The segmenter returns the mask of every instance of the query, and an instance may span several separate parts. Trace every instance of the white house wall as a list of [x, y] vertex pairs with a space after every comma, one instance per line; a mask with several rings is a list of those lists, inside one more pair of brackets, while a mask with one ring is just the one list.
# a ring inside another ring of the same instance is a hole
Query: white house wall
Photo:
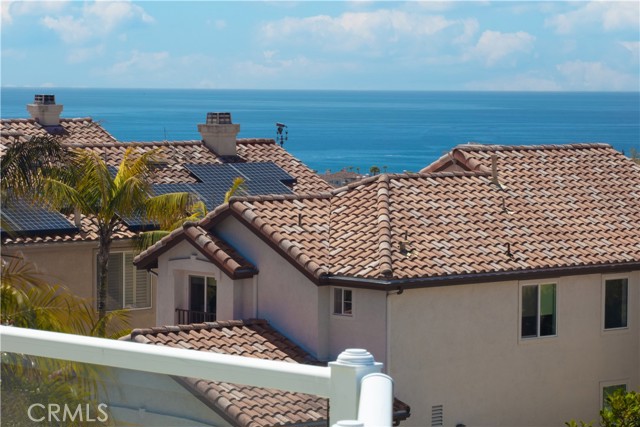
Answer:
[[603, 276], [598, 274], [525, 282], [530, 283], [557, 283], [557, 336], [520, 340], [519, 327], [520, 283], [516, 281], [495, 283], [407, 290], [402, 294], [389, 297], [390, 374], [395, 380], [396, 396], [410, 404], [412, 409], [409, 425], [430, 426], [432, 406], [443, 405], [444, 425], [491, 426], [559, 426], [570, 419], [597, 420], [603, 383], [626, 383], [629, 389], [639, 389], [640, 347], [640, 271], [624, 275], [629, 278], [629, 328], [622, 330], [603, 332]]
[[[352, 290], [353, 306], [353, 316], [343, 316], [333, 314], [333, 306], [329, 307], [330, 329], [330, 357], [333, 361], [345, 348], [365, 348], [374, 356], [375, 360], [386, 364], [386, 322], [387, 316], [386, 309], [386, 292], [377, 290], [345, 288]], [[331, 286], [330, 294], [332, 297], [335, 288]]]

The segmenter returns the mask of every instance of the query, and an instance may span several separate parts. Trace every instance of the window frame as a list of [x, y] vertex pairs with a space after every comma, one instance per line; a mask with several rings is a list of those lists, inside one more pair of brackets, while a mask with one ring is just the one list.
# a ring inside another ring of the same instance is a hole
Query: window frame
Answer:
[[[126, 295], [126, 271], [125, 258], [128, 253], [135, 257], [135, 253], [133, 251], [121, 250], [114, 250], [109, 252], [109, 256], [114, 255], [121, 255], [122, 257], [123, 268], [121, 280], [121, 292], [122, 298], [120, 304], [120, 308], [112, 309], [107, 309], [108, 312], [119, 310], [137, 311], [140, 310], [148, 310], [153, 308], [153, 291], [152, 276], [147, 270], [146, 275], [147, 281], [149, 288], [149, 306], [141, 307], [127, 307], [125, 303]], [[133, 276], [135, 281], [137, 269], [134, 264], [130, 264], [133, 271]], [[134, 288], [132, 292], [135, 296], [137, 285], [137, 280], [134, 283]], [[97, 253], [96, 255], [96, 266], [97, 264]], [[97, 273], [96, 275], [96, 281], [98, 281]], [[107, 271], [107, 278], [109, 274]], [[108, 295], [108, 288], [107, 293]]]
[[621, 380], [604, 381], [600, 382], [599, 387], [599, 404], [600, 410], [604, 409], [605, 403], [605, 397], [604, 392], [605, 388], [624, 386], [625, 391], [629, 391], [629, 379], [619, 379]]
[[[629, 306], [631, 301], [629, 297], [630, 295], [630, 279], [628, 275], [603, 275], [602, 278], [601, 301], [601, 328], [603, 333], [607, 333], [624, 332], [630, 330], [630, 313]], [[627, 289], [626, 290], [626, 299], [627, 303], [626, 312], [626, 325], [621, 327], [609, 328], [606, 327], [606, 290], [608, 281], [613, 281], [615, 280], [626, 280]]]
[[[187, 297], [187, 301], [190, 307], [191, 297], [191, 279], [195, 277], [196, 278], [204, 278], [204, 295], [205, 313], [217, 313], [217, 291], [219, 282], [216, 277], [212, 275], [202, 274], [193, 274], [189, 273], [187, 276], [187, 286], [188, 290]], [[209, 303], [208, 286], [207, 279], [211, 279], [216, 283], [212, 286], [216, 288], [216, 306], [213, 311], [206, 309], [209, 308], [210, 310]]]
[[[332, 288], [331, 303], [331, 314], [339, 318], [348, 319], [352, 319], [355, 317], [354, 302], [354, 290], [350, 288], [336, 287]], [[351, 300], [350, 299], [351, 307], [351, 313], [345, 313], [344, 306], [345, 300], [344, 296], [346, 292], [350, 292]], [[339, 313], [336, 309], [337, 302], [336, 295], [337, 290], [341, 293], [340, 304], [340, 310]]]
[[[558, 280], [547, 280], [549, 281], [519, 282], [518, 303], [518, 329], [517, 333], [519, 342], [530, 342], [540, 340], [556, 338], [559, 334], [559, 309], [558, 311], [559, 303]], [[554, 334], [550, 335], [540, 335], [541, 328], [540, 319], [541, 309], [540, 302], [541, 288], [546, 285], [553, 285], [555, 288], [555, 293], [554, 318], [555, 322], [554, 327]], [[536, 336], [522, 336], [523, 310], [523, 288], [537, 285], [537, 301], [536, 324]]]

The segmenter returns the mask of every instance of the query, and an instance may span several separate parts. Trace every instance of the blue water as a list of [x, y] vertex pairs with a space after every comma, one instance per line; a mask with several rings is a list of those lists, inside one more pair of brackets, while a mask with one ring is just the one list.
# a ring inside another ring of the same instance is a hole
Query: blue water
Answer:
[[26, 104], [32, 102], [34, 93], [54, 93], [57, 103], [64, 105], [63, 117], [93, 117], [119, 140], [134, 141], [200, 139], [196, 124], [204, 122], [208, 111], [230, 111], [234, 122], [241, 125], [240, 137], [276, 137], [275, 122], [283, 122], [288, 126], [289, 138], [284, 147], [312, 168], [322, 172], [328, 169], [337, 170], [343, 167], [355, 167], [366, 173], [373, 164], [394, 172], [406, 170], [417, 171], [456, 145], [470, 141], [500, 144], [558, 144], [574, 142], [605, 142], [626, 153], [633, 147], [640, 150], [640, 93], [428, 92], [352, 91], [183, 90], [110, 89], [43, 89], [1, 88], [1, 114], [2, 118], [27, 117]]

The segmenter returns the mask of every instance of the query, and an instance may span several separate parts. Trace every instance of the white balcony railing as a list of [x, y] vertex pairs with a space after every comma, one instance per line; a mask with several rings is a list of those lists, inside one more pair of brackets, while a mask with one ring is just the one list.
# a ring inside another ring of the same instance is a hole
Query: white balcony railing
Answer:
[[393, 387], [391, 378], [381, 373], [382, 364], [375, 362], [371, 353], [361, 349], [349, 349], [340, 354], [336, 362], [330, 362], [328, 367], [322, 367], [259, 359], [136, 343], [4, 326], [0, 326], [0, 351], [24, 354], [147, 372], [271, 388], [317, 395], [330, 399], [330, 425], [368, 426], [392, 426]]

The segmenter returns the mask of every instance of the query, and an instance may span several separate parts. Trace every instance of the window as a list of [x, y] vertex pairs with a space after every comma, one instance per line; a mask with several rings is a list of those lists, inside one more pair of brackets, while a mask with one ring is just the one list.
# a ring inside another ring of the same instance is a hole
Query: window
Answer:
[[628, 279], [624, 278], [605, 280], [604, 299], [604, 328], [606, 329], [627, 328], [628, 293]]
[[607, 397], [614, 394], [616, 391], [620, 390], [627, 391], [627, 387], [626, 384], [612, 384], [614, 385], [610, 385], [602, 387], [602, 408], [608, 408], [610, 407], [607, 401]]
[[333, 313], [337, 315], [352, 316], [353, 314], [352, 307], [353, 303], [352, 296], [352, 290], [340, 288], [334, 288], [334, 309]]
[[110, 253], [109, 258], [109, 267], [107, 281], [107, 299], [106, 306], [107, 310], [113, 310], [125, 308], [151, 308], [151, 287], [148, 273], [144, 270], [138, 270], [133, 264], [134, 255], [130, 252], [120, 252], [118, 253]]
[[208, 321], [216, 321], [216, 316], [217, 292], [216, 281], [213, 277], [195, 276], [189, 276], [189, 305], [190, 315], [189, 323]]
[[526, 338], [548, 336], [556, 335], [556, 284], [544, 284], [542, 285], [530, 285], [522, 286], [521, 325], [521, 337]]

